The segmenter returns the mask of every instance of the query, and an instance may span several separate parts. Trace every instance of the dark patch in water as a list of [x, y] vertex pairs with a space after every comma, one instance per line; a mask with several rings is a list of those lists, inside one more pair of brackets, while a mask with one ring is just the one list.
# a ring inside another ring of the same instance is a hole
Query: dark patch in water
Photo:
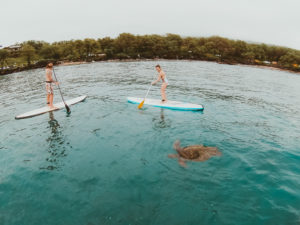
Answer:
[[50, 165], [46, 167], [40, 167], [41, 170], [48, 170], [52, 171], [53, 170], [58, 169], [58, 167], [52, 166]]

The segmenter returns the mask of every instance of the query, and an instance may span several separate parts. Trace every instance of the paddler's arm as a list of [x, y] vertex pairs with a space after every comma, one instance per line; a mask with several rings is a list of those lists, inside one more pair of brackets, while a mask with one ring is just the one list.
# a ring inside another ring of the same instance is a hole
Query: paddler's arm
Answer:
[[161, 74], [159, 74], [157, 80], [154, 81], [150, 84], [155, 85], [159, 80], [160, 82], [161, 76]]

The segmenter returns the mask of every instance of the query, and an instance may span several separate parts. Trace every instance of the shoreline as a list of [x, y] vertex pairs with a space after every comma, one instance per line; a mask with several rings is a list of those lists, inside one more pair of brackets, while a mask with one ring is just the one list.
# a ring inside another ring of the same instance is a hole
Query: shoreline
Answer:
[[[222, 63], [214, 61], [200, 60], [178, 59], [180, 60], [177, 61], [195, 61], [212, 62], [220, 64], [229, 65], [235, 66], [233, 65], [235, 65], [247, 67], [253, 67], [257, 68], [273, 70], [280, 71], [288, 72], [298, 74], [300, 74], [300, 72], [295, 71], [287, 69], [270, 66], [261, 65], [249, 64], [243, 64], [239, 63], [235, 64], [226, 63]], [[163, 61], [161, 60], [169, 61], [173, 61], [177, 59], [128, 59], [124, 60], [116, 59], [111, 59], [112, 60], [93, 61], [96, 62], [130, 62], [149, 61]], [[59, 64], [58, 65], [58, 66], [62, 66], [77, 65], [93, 63], [94, 62], [81, 61], [77, 61], [79, 62], [66, 62]]]
[[300, 72], [295, 71], [287, 69], [275, 67], [270, 66], [258, 65], [242, 64], [237, 64], [235, 65], [244, 66], [253, 67], [262, 69], [266, 69], [279, 71], [288, 72], [296, 74], [300, 74]]
[[[253, 67], [262, 69], [266, 69], [280, 71], [288, 72], [296, 74], [300, 74], [300, 72], [288, 69], [264, 65], [251, 64], [233, 63], [229, 63], [214, 61], [202, 60], [182, 59], [160, 59], [156, 58], [158, 59], [113, 59], [96, 61], [92, 61], [90, 62], [86, 61], [66, 62], [58, 63], [54, 65], [59, 66], [70, 66], [75, 65], [88, 64], [98, 62], [129, 62], [150, 61], [163, 61], [161, 60], [170, 61], [195, 61], [212, 62], [220, 64], [228, 65], [232, 65], [232, 66], [236, 65], [246, 67]], [[31, 66], [23, 67], [19, 67], [11, 69], [5, 70], [0, 70], [0, 76], [8, 75], [12, 73], [20, 72], [25, 71], [41, 68], [44, 68], [44, 66], [40, 66], [32, 65]]]

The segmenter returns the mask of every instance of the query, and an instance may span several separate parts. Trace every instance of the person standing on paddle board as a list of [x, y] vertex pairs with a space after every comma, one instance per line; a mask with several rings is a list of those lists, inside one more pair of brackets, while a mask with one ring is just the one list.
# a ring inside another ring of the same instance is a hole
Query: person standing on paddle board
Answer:
[[49, 109], [53, 109], [55, 108], [53, 104], [53, 100], [54, 96], [53, 92], [53, 88], [52, 84], [54, 83], [54, 84], [58, 85], [58, 82], [54, 81], [52, 77], [53, 69], [53, 63], [48, 63], [46, 67], [46, 83], [47, 99], [47, 105], [51, 108]]
[[160, 65], [156, 65], [156, 67], [155, 67], [158, 73], [159, 73], [158, 76], [157, 80], [154, 81], [150, 84], [155, 85], [158, 81], [162, 80], [161, 91], [162, 102], [168, 101], [167, 100], [166, 94], [165, 92], [168, 85], [168, 81], [166, 75], [163, 70], [162, 70]]

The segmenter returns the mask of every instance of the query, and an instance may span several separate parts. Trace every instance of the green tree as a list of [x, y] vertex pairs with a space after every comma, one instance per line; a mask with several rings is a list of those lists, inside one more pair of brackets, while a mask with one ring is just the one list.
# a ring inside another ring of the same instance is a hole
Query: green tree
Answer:
[[51, 45], [44, 45], [40, 51], [40, 55], [45, 59], [52, 60], [56, 60], [56, 61], [61, 59], [61, 48], [58, 46], [53, 44]]
[[209, 39], [204, 45], [207, 52], [205, 52], [212, 55], [216, 55], [220, 54], [219, 49], [217, 47], [217, 43], [214, 41]]
[[47, 42], [41, 41], [29, 40], [31, 41], [27, 41], [22, 44], [24, 45], [28, 45], [32, 46], [35, 50], [38, 55], [39, 53], [39, 52], [43, 47], [45, 45], [49, 45]]
[[22, 46], [21, 53], [23, 57], [24, 57], [27, 62], [27, 65], [30, 66], [32, 61], [35, 56], [36, 52], [34, 48], [30, 45], [29, 44], [25, 44]]
[[241, 55], [245, 63], [247, 63], [252, 64], [255, 58], [255, 54], [251, 51], [247, 51], [247, 52], [242, 53], [242, 55]]
[[266, 59], [266, 56], [264, 48], [261, 47], [261, 45], [253, 44], [251, 46], [253, 54], [254, 52], [255, 58], [255, 59], [260, 60], [262, 61]]
[[174, 59], [178, 59], [180, 57], [181, 53], [181, 47], [183, 42], [182, 38], [178, 35], [174, 34], [167, 34], [166, 38], [165, 36], [165, 40], [167, 51], [167, 58]]
[[247, 64], [258, 63], [265, 60], [278, 62], [277, 66], [283, 68], [287, 68], [295, 70], [300, 70], [298, 66], [300, 63], [300, 51], [295, 50], [284, 47], [261, 44], [251, 44], [240, 40], [236, 41], [221, 37], [215, 36], [203, 38], [187, 37], [182, 37], [176, 34], [158, 35], [135, 35], [128, 33], [122, 33], [116, 38], [105, 37], [97, 40], [91, 39], [62, 41], [51, 44], [41, 41], [34, 41], [34, 40], [23, 42], [21, 51], [16, 50], [6, 51], [0, 50], [0, 66], [3, 66], [7, 59], [18, 59], [22, 57], [26, 59], [28, 66], [32, 63], [33, 59], [39, 59], [38, 65], [43, 65], [49, 60], [68, 60], [77, 61], [82, 60], [89, 61], [91, 60], [104, 59], [97, 54], [106, 53], [106, 59], [153, 58], [178, 59], [192, 59], [218, 61], [229, 63], [239, 62]]
[[93, 39], [84, 39], [83, 44], [84, 42], [85, 54], [86, 60], [88, 60], [94, 57], [96, 53], [100, 53], [101, 52], [101, 48], [100, 43]]
[[288, 53], [281, 57], [280, 56], [279, 63], [280, 65], [285, 68], [293, 68], [293, 64], [297, 64], [300, 65], [300, 53], [294, 52], [288, 52]]
[[149, 35], [148, 37], [150, 42], [153, 43], [152, 46], [153, 58], [167, 58], [168, 56], [168, 51], [165, 37], [158, 35]]
[[289, 51], [288, 48], [275, 46], [265, 46], [265, 49], [266, 59], [270, 61], [279, 61], [279, 59], [283, 56]]
[[150, 59], [151, 58], [155, 58], [156, 54], [154, 50], [154, 47], [155, 43], [152, 38], [151, 35], [145, 35], [141, 36], [137, 36], [136, 39], [136, 50], [138, 54], [139, 58], [146, 58]]
[[9, 52], [5, 49], [0, 49], [0, 63], [2, 70], [3, 68], [5, 63], [9, 55]]
[[114, 41], [115, 43], [114, 39], [113, 39], [109, 37], [106, 37], [102, 39], [98, 39], [98, 42], [102, 48], [103, 51], [106, 55], [107, 59], [111, 59], [115, 57], [114, 56], [116, 52], [115, 46]]
[[137, 43], [136, 38], [134, 35], [127, 33], [121, 33], [116, 39], [114, 43], [115, 45], [115, 47], [118, 53], [122, 53], [122, 55], [126, 55], [130, 58], [137, 58], [138, 56], [137, 47]]
[[73, 44], [74, 48], [74, 49], [76, 53], [82, 61], [83, 60], [86, 58], [86, 51], [84, 43], [82, 40], [75, 40]]
[[200, 46], [197, 46], [194, 51], [193, 54], [196, 60], [197, 59], [201, 59], [201, 60], [206, 58], [206, 53], [207, 55], [209, 51], [208, 51], [206, 46], [204, 45]]
[[[235, 41], [231, 44], [233, 45], [231, 49], [233, 52], [233, 56], [235, 59], [236, 60], [242, 62], [245, 60], [249, 60], [250, 57], [251, 59], [251, 54], [247, 54], [248, 49], [247, 48], [247, 43], [243, 41], [239, 40], [237, 41]], [[245, 58], [243, 57], [248, 56]]]
[[184, 39], [183, 38], [181, 48], [180, 50], [181, 54], [181, 58], [190, 59], [194, 58], [197, 46], [197, 41], [196, 39], [191, 37], [188, 37]]

